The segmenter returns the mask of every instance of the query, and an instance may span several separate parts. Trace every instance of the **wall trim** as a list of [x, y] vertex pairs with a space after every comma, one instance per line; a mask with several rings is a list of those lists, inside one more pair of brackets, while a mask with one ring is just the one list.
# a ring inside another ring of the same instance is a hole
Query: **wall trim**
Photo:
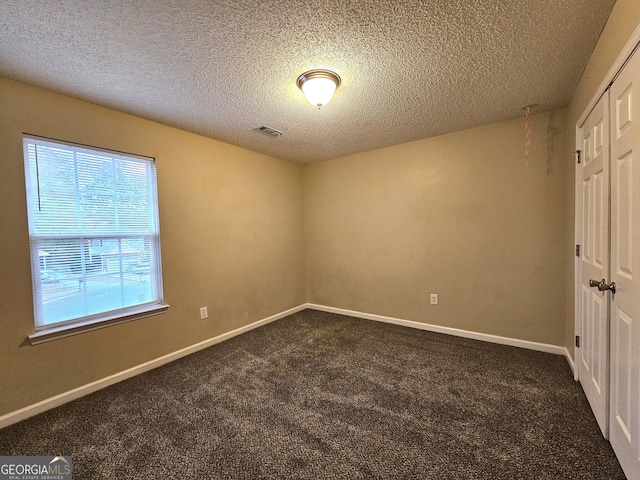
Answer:
[[478, 340], [494, 343], [561, 355], [565, 355], [565, 347], [493, 335], [429, 324], [392, 317], [384, 316], [361, 312], [315, 304], [307, 303], [305, 308], [333, 313], [398, 325], [439, 333]]
[[161, 366], [183, 357], [222, 342], [249, 331], [303, 310], [307, 307], [303, 304], [236, 329], [152, 360], [104, 378], [59, 394], [10, 413], [0, 416], [0, 429], [82, 397], [109, 386]]
[[579, 118], [577, 124], [582, 125], [604, 93], [615, 80], [634, 52], [640, 45], [640, 25], [638, 25], [619, 54], [590, 100], [582, 114]]
[[577, 372], [576, 370], [574, 361], [568, 349], [565, 346], [564, 350], [564, 354], [567, 361], [573, 374], [574, 378], [574, 380], [578, 380], [577, 376]]
[[559, 346], [511, 338], [434, 325], [392, 317], [373, 314], [310, 303], [306, 303], [209, 339], [152, 360], [131, 368], [54, 396], [7, 414], [0, 416], [0, 429], [16, 423], [38, 414], [72, 401], [119, 382], [166, 364], [183, 357], [227, 340], [244, 333], [280, 319], [307, 309], [322, 311], [386, 323], [394, 324], [412, 328], [450, 335], [555, 354], [565, 356], [571, 368], [575, 372], [574, 364], [566, 348]]

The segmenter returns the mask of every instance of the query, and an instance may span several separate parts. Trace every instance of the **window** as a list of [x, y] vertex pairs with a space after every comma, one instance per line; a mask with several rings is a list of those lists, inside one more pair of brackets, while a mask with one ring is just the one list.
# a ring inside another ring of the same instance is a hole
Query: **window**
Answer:
[[168, 307], [163, 302], [155, 159], [153, 159], [25, 135], [23, 139], [36, 332], [30, 338], [33, 343], [163, 311]]

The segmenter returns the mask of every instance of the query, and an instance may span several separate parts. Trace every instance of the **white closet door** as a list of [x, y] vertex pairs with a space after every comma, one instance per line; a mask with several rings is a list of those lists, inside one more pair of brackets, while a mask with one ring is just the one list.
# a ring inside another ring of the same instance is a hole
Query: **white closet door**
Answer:
[[640, 243], [640, 165], [636, 158], [640, 156], [640, 53], [636, 52], [615, 81], [610, 89], [611, 115], [611, 279], [616, 283], [616, 293], [612, 295], [611, 308], [610, 379], [611, 385], [609, 426], [611, 444], [629, 480], [640, 479]]
[[581, 236], [582, 252], [580, 258], [581, 279], [579, 312], [580, 318], [580, 348], [576, 349], [579, 372], [579, 378], [603, 435], [607, 438], [609, 393], [608, 386], [608, 332], [609, 294], [589, 285], [592, 280], [598, 282], [608, 277], [609, 243], [609, 193], [608, 98], [605, 94], [596, 105], [580, 128], [581, 136], [582, 163], [578, 165], [582, 203], [581, 215], [582, 231]]

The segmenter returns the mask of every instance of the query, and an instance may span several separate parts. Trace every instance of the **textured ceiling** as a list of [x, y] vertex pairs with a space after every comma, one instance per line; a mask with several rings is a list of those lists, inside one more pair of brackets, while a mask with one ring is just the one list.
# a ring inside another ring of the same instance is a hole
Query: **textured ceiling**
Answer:
[[[64, 93], [102, 105], [301, 164], [324, 160], [522, 116], [524, 105], [537, 104], [535, 112], [566, 106], [616, 0], [216, 0], [1, 0], [0, 5], [0, 75]], [[314, 67], [334, 70], [343, 80], [332, 102], [319, 111], [308, 104], [295, 84], [298, 75]], [[277, 138], [256, 130], [264, 124], [284, 133]]]

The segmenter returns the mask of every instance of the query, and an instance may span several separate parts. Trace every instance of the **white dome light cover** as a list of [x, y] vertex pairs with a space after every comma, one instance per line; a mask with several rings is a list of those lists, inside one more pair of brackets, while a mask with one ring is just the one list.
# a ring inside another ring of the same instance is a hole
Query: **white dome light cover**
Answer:
[[340, 77], [334, 72], [326, 70], [311, 70], [300, 75], [297, 80], [297, 85], [303, 92], [308, 102], [319, 109], [328, 103], [332, 98], [336, 89], [340, 85], [341, 81]]

